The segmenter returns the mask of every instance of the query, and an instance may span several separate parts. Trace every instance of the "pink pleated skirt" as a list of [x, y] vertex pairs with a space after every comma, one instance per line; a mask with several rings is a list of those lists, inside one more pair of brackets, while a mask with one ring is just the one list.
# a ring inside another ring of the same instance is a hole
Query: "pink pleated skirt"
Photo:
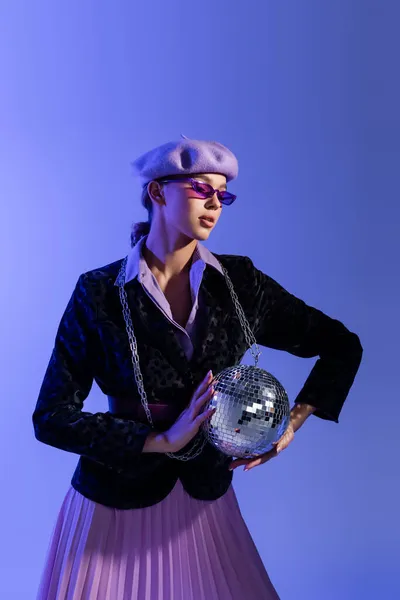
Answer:
[[110, 508], [87, 499], [71, 487], [66, 495], [54, 529], [38, 594], [36, 600], [279, 600], [240, 511], [232, 485], [225, 495], [214, 501], [200, 501], [188, 495], [179, 480], [172, 491], [162, 502], [148, 508], [124, 510]]

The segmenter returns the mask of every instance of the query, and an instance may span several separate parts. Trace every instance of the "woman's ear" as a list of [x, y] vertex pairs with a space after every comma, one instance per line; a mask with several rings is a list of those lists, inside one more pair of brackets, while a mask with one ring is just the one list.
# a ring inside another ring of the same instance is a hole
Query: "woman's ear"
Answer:
[[150, 181], [147, 187], [148, 194], [152, 201], [153, 201], [160, 205], [164, 205], [165, 203], [164, 191], [162, 186], [163, 185], [156, 181]]

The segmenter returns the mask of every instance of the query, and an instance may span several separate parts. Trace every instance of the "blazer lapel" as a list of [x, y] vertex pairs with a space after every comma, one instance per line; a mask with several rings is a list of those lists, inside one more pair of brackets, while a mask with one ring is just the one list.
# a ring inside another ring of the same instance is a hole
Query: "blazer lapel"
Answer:
[[189, 364], [184, 351], [176, 335], [175, 327], [149, 297], [138, 280], [134, 280], [126, 285], [126, 290], [128, 297], [128, 302], [131, 312], [134, 329], [138, 326], [142, 331], [143, 337], [141, 336], [145, 343], [159, 349], [167, 361], [170, 362], [179, 373], [184, 374], [187, 370]]
[[228, 346], [229, 330], [234, 324], [235, 317], [234, 309], [228, 288], [223, 276], [208, 265], [204, 271], [200, 292], [201, 296], [200, 320], [194, 352], [189, 362], [176, 334], [176, 330], [173, 325], [148, 296], [138, 280], [133, 280], [125, 286], [131, 311], [134, 330], [141, 329], [141, 337], [147, 344], [159, 349], [163, 356], [185, 380], [192, 381], [196, 386], [198, 378], [202, 379], [216, 359], [220, 359], [221, 345], [225, 342]]
[[191, 366], [193, 370], [197, 371], [204, 376], [215, 354], [215, 350], [220, 347], [221, 337], [224, 337], [227, 326], [232, 316], [232, 303], [228, 289], [223, 276], [211, 267], [207, 266], [204, 273], [200, 291], [201, 295], [200, 323], [198, 333], [197, 342], [191, 362]]

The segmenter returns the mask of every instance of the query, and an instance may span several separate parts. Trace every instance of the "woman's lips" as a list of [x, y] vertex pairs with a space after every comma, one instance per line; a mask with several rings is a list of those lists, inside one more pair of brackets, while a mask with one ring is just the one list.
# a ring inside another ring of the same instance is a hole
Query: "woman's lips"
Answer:
[[202, 225], [208, 228], [212, 228], [215, 222], [205, 217], [200, 217], [199, 219]]

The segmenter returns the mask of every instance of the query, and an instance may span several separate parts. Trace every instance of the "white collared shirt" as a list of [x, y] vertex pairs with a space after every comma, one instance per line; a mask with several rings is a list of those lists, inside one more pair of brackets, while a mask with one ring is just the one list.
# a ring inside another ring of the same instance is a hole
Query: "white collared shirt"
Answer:
[[147, 294], [163, 313], [172, 323], [176, 329], [176, 333], [188, 359], [192, 357], [194, 348], [196, 332], [198, 325], [199, 302], [202, 302], [199, 293], [205, 267], [208, 264], [223, 274], [221, 265], [211, 252], [204, 246], [198, 242], [193, 255], [192, 265], [190, 271], [190, 283], [192, 302], [192, 308], [185, 328], [179, 325], [173, 318], [170, 306], [155, 277], [148, 266], [143, 256], [142, 249], [148, 236], [144, 236], [139, 241], [131, 250], [129, 254], [126, 267], [125, 284], [137, 277]]

